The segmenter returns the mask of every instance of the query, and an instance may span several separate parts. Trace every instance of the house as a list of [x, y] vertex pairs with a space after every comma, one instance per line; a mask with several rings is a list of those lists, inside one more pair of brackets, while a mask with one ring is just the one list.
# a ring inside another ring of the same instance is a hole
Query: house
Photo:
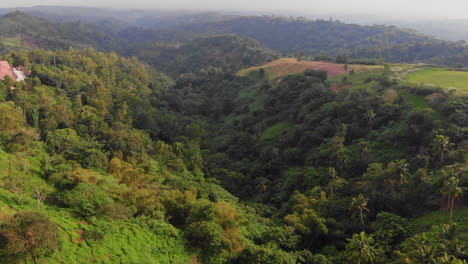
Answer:
[[8, 62], [9, 61], [0, 61], [0, 80], [4, 80], [6, 76], [10, 76], [13, 80], [18, 81], [24, 81], [26, 77], [26, 75], [22, 66], [17, 67], [15, 68], [11, 66]]

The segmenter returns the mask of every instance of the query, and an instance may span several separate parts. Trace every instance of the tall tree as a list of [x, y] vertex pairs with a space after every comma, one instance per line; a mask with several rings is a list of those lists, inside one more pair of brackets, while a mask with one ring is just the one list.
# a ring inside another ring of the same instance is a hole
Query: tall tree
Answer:
[[4, 224], [0, 230], [0, 236], [1, 246], [8, 257], [14, 260], [18, 260], [26, 258], [26, 256], [30, 256], [35, 264], [37, 264], [39, 258], [48, 255], [58, 248], [60, 243], [59, 240], [58, 226], [54, 223], [50, 221], [48, 217], [41, 213], [33, 212], [18, 212]]
[[443, 194], [447, 195], [449, 207], [448, 208], [450, 211], [450, 223], [452, 223], [454, 204], [455, 199], [459, 198], [462, 195], [465, 188], [460, 186], [459, 185], [460, 180], [454, 172], [447, 172], [448, 178], [445, 180], [444, 185], [441, 191]]
[[438, 162], [443, 162], [446, 156], [454, 144], [450, 142], [450, 138], [446, 136], [442, 135], [437, 135], [433, 140], [432, 144], [431, 145], [433, 153], [433, 155], [440, 161]]
[[356, 197], [352, 198], [349, 209], [352, 213], [352, 218], [354, 218], [358, 216], [359, 214], [361, 224], [364, 225], [364, 220], [363, 216], [364, 212], [369, 211], [367, 207], [368, 201], [369, 199], [365, 197], [361, 194], [360, 194]]

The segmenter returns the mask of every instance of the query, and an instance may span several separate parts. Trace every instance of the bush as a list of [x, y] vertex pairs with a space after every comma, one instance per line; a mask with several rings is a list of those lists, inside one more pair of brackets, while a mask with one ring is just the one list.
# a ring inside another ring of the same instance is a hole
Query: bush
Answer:
[[95, 185], [83, 183], [79, 183], [73, 190], [69, 191], [65, 194], [65, 203], [76, 213], [82, 216], [87, 217], [96, 215], [102, 210], [104, 205], [112, 203], [112, 200], [107, 192]]

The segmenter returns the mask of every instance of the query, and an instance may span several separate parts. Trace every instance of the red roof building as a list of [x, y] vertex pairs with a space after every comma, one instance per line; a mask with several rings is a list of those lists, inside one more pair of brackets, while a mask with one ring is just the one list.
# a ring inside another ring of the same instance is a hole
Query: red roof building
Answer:
[[0, 80], [5, 80], [3, 79], [7, 76], [10, 76], [13, 80], [18, 81], [22, 81], [25, 79], [25, 75], [23, 71], [22, 67], [13, 68], [8, 62], [9, 61], [0, 61]]

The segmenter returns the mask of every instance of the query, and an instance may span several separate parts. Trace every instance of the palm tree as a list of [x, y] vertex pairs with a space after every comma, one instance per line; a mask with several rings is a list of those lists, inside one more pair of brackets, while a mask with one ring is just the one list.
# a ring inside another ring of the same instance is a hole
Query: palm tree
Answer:
[[453, 145], [454, 144], [450, 142], [450, 138], [446, 136], [442, 135], [437, 135], [434, 139], [431, 145], [434, 156], [438, 157], [439, 162], [443, 161], [446, 155], [450, 150]]
[[349, 210], [352, 211], [352, 218], [354, 218], [358, 215], [360, 216], [360, 220], [362, 225], [364, 225], [364, 221], [363, 216], [364, 211], [369, 211], [367, 207], [368, 201], [369, 199], [364, 197], [362, 194], [360, 194], [356, 197], [352, 198], [350, 205]]
[[450, 212], [450, 223], [452, 223], [454, 204], [455, 199], [458, 199], [462, 195], [465, 188], [459, 186], [459, 179], [454, 172], [450, 172], [446, 174], [450, 176], [445, 180], [444, 185], [442, 189], [442, 193], [448, 195], [448, 201]]
[[443, 251], [439, 243], [433, 241], [429, 238], [427, 233], [422, 233], [424, 234], [419, 234], [413, 237], [408, 240], [407, 245], [404, 249], [407, 253], [407, 255], [411, 261], [410, 263], [420, 263], [435, 264], [439, 264], [438, 259], [441, 255]]
[[376, 117], [376, 113], [372, 110], [374, 109], [368, 109], [366, 113], [366, 116], [367, 122], [369, 125], [369, 131], [373, 130], [372, 129], [372, 126], [375, 121]]
[[376, 262], [381, 252], [374, 246], [375, 242], [373, 238], [369, 235], [366, 235], [364, 231], [358, 234], [354, 234], [351, 239], [347, 239], [348, 243], [345, 250], [345, 255], [349, 263], [361, 264], [374, 263]]
[[333, 190], [335, 180], [338, 178], [337, 173], [335, 169], [336, 168], [331, 167], [327, 169], [329, 170], [328, 171], [327, 175], [329, 179], [329, 182], [330, 192], [332, 196], [334, 193], [334, 188]]
[[399, 183], [401, 184], [405, 182], [406, 182], [406, 178], [410, 175], [409, 170], [409, 164], [405, 161], [407, 160], [400, 160], [396, 162], [395, 167], [397, 175], [399, 179]]

